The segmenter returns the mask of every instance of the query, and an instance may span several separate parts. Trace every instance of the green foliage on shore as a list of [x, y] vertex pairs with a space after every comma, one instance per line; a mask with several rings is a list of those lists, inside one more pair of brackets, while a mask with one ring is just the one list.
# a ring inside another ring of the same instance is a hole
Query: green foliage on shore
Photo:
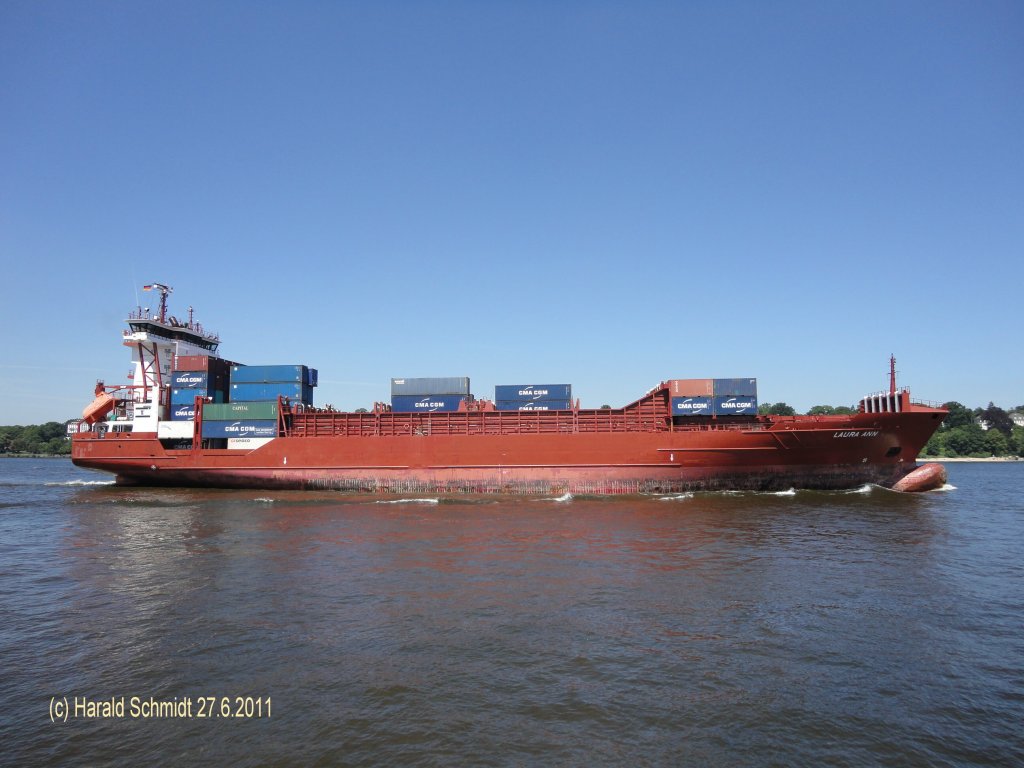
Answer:
[[[1024, 456], [1024, 427], [1015, 425], [1008, 412], [990, 402], [987, 408], [970, 409], [955, 401], [943, 404], [950, 411], [943, 424], [922, 450], [922, 457], [968, 457], [979, 458], [1017, 456]], [[981, 422], [985, 422], [987, 429], [982, 427]], [[1020, 405], [1014, 410], [1024, 410]]]
[[795, 409], [784, 402], [776, 403], [761, 403], [758, 407], [758, 413], [761, 415], [770, 415], [791, 416], [796, 415]]
[[[776, 403], [761, 403], [758, 408], [759, 415], [769, 415], [792, 416], [797, 414], [795, 408], [784, 402]], [[817, 405], [809, 409], [805, 414], [810, 416], [821, 415], [848, 415], [856, 413], [856, 409], [845, 406]]]
[[846, 406], [816, 405], [807, 411], [807, 415], [850, 415], [856, 413], [856, 409]]
[[0, 456], [14, 454], [32, 454], [52, 456], [70, 455], [72, 445], [66, 436], [66, 423], [58, 422], [48, 422], [42, 425], [14, 426], [0, 426]]

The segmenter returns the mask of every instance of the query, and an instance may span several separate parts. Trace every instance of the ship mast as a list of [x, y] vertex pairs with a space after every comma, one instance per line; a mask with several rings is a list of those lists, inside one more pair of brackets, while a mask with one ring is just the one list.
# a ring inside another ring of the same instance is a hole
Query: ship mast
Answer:
[[167, 297], [174, 290], [165, 284], [154, 283], [142, 286], [144, 291], [149, 291], [155, 289], [160, 292], [159, 323], [166, 323], [167, 319], [166, 310], [167, 312]]
[[890, 378], [889, 395], [896, 395], [896, 363], [894, 355], [891, 353], [890, 360]]

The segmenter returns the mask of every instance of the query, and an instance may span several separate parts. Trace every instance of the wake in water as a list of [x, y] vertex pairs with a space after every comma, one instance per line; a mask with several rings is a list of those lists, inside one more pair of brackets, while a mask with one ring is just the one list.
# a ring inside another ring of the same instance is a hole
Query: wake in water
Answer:
[[42, 484], [45, 486], [106, 486], [115, 484], [115, 480], [94, 481], [76, 480], [70, 480], [72, 481], [54, 482], [48, 482]]
[[380, 500], [373, 502], [377, 504], [401, 504], [408, 503], [431, 504], [437, 504], [441, 501], [437, 498], [402, 498], [404, 499], [388, 500]]
[[[794, 487], [779, 491], [722, 490], [714, 491], [700, 491], [700, 495], [715, 496], [760, 496], [793, 497], [803, 494], [868, 495], [875, 492], [896, 492], [878, 485], [868, 483], [856, 488], [839, 490], [798, 489]], [[660, 501], [680, 501], [694, 498], [697, 492], [684, 492], [684, 493], [662, 496], [658, 497]]]
[[874, 489], [882, 487], [868, 483], [857, 488], [840, 491], [844, 494], [868, 494], [872, 493]]
[[745, 495], [766, 496], [776, 496], [787, 497], [796, 496], [798, 492], [796, 488], [791, 488], [781, 491], [763, 491], [741, 490], [732, 490], [712, 491], [709, 493], [718, 493], [724, 495], [730, 495], [741, 496]]
[[0, 482], [0, 488], [8, 487], [11, 488], [36, 487], [61, 487], [84, 486], [105, 486], [114, 484], [115, 480], [94, 481], [76, 480], [71, 481], [51, 482], [27, 481], [12, 481]]
[[542, 500], [548, 501], [559, 502], [571, 502], [574, 497], [572, 493], [566, 493], [561, 496], [557, 497], [549, 497]]

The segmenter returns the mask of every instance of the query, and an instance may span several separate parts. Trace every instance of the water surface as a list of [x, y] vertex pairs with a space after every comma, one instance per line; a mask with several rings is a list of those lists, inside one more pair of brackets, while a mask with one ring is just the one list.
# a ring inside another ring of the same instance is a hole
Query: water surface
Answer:
[[[951, 489], [907, 496], [870, 486], [846, 493], [692, 494], [663, 497], [387, 501], [329, 493], [120, 488], [63, 460], [0, 460], [0, 707], [0, 750], [9, 764], [202, 761], [210, 764], [481, 765], [619, 764], [798, 765], [1024, 765], [1024, 463], [950, 465]], [[272, 700], [271, 717], [183, 718], [79, 717], [51, 723], [51, 702], [77, 697], [166, 701], [247, 696]]]

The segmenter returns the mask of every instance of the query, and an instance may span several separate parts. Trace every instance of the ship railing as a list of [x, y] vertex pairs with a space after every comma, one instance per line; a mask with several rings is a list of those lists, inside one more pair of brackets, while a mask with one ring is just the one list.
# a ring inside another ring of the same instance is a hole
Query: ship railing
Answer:
[[669, 430], [668, 420], [651, 413], [608, 411], [556, 411], [542, 412], [486, 411], [421, 414], [411, 413], [367, 413], [309, 412], [292, 414], [290, 432], [297, 436], [487, 435], [600, 433], [615, 432], [656, 432]]
[[[866, 397], [883, 397], [891, 395], [890, 390], [886, 389], [884, 390], [878, 390], [867, 393]], [[896, 394], [909, 393], [910, 391], [910, 387], [902, 386], [896, 390]]]
[[714, 423], [692, 424], [689, 423], [681, 425], [677, 423], [674, 427], [675, 432], [731, 431], [764, 431], [770, 428], [764, 422], [736, 422], [734, 423]]
[[656, 388], [643, 398], [621, 409], [574, 409], [554, 411], [509, 411], [483, 410], [437, 413], [408, 413], [377, 410], [371, 413], [345, 413], [307, 408], [303, 414], [299, 408], [290, 409], [291, 423], [285, 426], [286, 434], [301, 436], [483, 435], [662, 432], [672, 430], [668, 398], [664, 388]]

